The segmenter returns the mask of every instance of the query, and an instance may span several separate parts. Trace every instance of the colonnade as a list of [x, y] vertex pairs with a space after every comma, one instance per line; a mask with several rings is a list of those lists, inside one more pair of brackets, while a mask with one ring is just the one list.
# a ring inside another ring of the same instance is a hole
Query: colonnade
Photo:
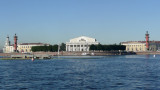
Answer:
[[87, 44], [66, 44], [66, 51], [89, 51], [89, 47], [91, 47]]

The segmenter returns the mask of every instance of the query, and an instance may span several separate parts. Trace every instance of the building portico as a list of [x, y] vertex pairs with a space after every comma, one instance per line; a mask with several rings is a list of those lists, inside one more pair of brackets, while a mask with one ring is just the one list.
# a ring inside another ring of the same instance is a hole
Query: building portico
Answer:
[[70, 42], [67, 42], [66, 45], [66, 51], [89, 51], [89, 49], [90, 45], [95, 44], [93, 45], [97, 45], [100, 43], [95, 40], [97, 39], [87, 37], [85, 36], [80, 36], [82, 37], [75, 38], [70, 40]]
[[89, 51], [89, 47], [90, 45], [85, 44], [87, 43], [82, 44], [78, 44], [77, 42], [77, 44], [73, 44], [71, 43], [72, 44], [67, 44], [66, 49], [66, 51]]

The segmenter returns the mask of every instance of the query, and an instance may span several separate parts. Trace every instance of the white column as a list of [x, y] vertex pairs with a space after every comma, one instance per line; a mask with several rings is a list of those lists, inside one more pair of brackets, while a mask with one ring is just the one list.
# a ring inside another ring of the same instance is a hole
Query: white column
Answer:
[[68, 45], [66, 43], [66, 50], [67, 52]]
[[74, 45], [75, 47], [74, 46], [74, 51], [76, 51], [76, 45]]
[[89, 45], [87, 43], [87, 51], [89, 51]]
[[80, 46], [80, 50], [78, 51], [81, 51], [81, 44], [79, 44]]
[[82, 45], [82, 48], [84, 52], [84, 45]]
[[78, 43], [79, 48], [78, 46], [78, 51], [80, 51], [80, 45]]
[[70, 45], [68, 45], [68, 51], [70, 51]]
[[67, 50], [65, 51], [69, 51], [69, 45], [67, 45]]
[[78, 51], [78, 45], [76, 45], [76, 51]]
[[73, 51], [75, 51], [74, 44], [73, 45]]
[[76, 47], [75, 46], [75, 51], [77, 51], [77, 45], [75, 45]]
[[87, 44], [85, 44], [85, 49], [87, 52]]
[[71, 45], [69, 45], [69, 51], [71, 51]]

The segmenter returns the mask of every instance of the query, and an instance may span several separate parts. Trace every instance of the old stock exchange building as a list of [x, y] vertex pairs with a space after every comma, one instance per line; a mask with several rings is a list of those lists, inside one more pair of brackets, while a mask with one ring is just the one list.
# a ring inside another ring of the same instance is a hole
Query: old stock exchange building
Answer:
[[87, 36], [81, 36], [81, 37], [70, 39], [70, 42], [66, 42], [66, 51], [89, 51], [89, 49], [90, 45], [95, 44], [93, 45], [97, 45], [100, 43], [98, 42], [97, 42], [95, 38], [85, 37]]

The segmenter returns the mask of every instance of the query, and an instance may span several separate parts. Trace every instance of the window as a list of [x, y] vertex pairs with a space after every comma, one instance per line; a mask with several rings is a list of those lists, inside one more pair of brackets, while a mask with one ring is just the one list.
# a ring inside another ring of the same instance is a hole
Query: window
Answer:
[[78, 41], [82, 42], [80, 41], [85, 42], [86, 42], [86, 40], [82, 38], [82, 39]]

